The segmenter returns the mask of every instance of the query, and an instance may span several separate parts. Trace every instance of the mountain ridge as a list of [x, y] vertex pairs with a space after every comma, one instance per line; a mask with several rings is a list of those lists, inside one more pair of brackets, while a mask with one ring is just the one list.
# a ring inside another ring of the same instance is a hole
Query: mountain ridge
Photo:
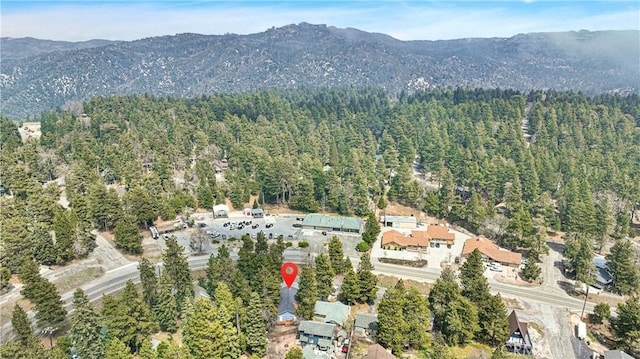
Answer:
[[[20, 58], [3, 48], [0, 81], [2, 114], [20, 119], [59, 107], [68, 101], [82, 101], [91, 97], [143, 93], [165, 96], [190, 96], [220, 92], [241, 92], [272, 88], [344, 86], [379, 86], [393, 93], [436, 87], [458, 86], [492, 88], [511, 88], [525, 91], [537, 89], [573, 90], [593, 94], [610, 92], [639, 93], [640, 75], [638, 69], [640, 30], [617, 31], [544, 33], [519, 34], [508, 38], [469, 38], [453, 40], [419, 40], [403, 41], [384, 34], [366, 32], [357, 29], [303, 23], [275, 28], [253, 34], [202, 35], [189, 33], [146, 38], [132, 41], [120, 41], [76, 49], [56, 50]], [[91, 40], [84, 45], [97, 44]]]

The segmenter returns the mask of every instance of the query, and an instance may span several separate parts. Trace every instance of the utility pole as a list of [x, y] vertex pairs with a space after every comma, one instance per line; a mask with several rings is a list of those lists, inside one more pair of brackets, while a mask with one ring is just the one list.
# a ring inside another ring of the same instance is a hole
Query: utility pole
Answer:
[[59, 328], [51, 327], [47, 327], [43, 329], [42, 329], [41, 333], [42, 335], [46, 335], [49, 337], [50, 341], [50, 347], [53, 347], [52, 338], [53, 333]]

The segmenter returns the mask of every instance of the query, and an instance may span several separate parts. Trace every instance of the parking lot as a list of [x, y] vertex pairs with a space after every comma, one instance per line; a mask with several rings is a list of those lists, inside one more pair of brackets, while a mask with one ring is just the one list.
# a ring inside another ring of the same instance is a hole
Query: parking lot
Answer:
[[[297, 251], [306, 253], [312, 261], [318, 253], [328, 253], [328, 244], [334, 234], [342, 240], [345, 256], [356, 256], [355, 246], [361, 241], [361, 236], [357, 234], [350, 234], [339, 232], [326, 232], [319, 230], [312, 230], [297, 228], [293, 225], [299, 225], [304, 215], [286, 214], [270, 215], [263, 218], [254, 218], [247, 216], [242, 212], [231, 212], [228, 218], [218, 218], [214, 219], [211, 213], [197, 213], [192, 216], [196, 225], [192, 228], [170, 233], [178, 238], [178, 243], [185, 248], [186, 254], [192, 254], [196, 252], [190, 245], [192, 236], [199, 228], [205, 232], [214, 233], [215, 237], [207, 235], [208, 240], [203, 244], [202, 249], [205, 254], [215, 252], [218, 246], [224, 244], [232, 251], [240, 248], [242, 244], [240, 238], [247, 233], [254, 240], [259, 232], [263, 232], [267, 238], [269, 242], [274, 242], [281, 234], [285, 243], [290, 241], [292, 245], [287, 251]], [[302, 241], [310, 243], [308, 248], [299, 248], [298, 244]], [[164, 238], [160, 238], [158, 243], [164, 246]], [[239, 224], [243, 226], [240, 230]]]

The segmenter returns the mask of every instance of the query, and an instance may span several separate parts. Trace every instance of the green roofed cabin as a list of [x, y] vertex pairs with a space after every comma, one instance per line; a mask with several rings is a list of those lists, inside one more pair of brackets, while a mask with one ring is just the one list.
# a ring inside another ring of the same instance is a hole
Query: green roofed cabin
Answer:
[[302, 228], [309, 229], [338, 232], [355, 233], [359, 234], [362, 232], [363, 220], [358, 218], [348, 217], [332, 216], [317, 214], [307, 214], [302, 223]]

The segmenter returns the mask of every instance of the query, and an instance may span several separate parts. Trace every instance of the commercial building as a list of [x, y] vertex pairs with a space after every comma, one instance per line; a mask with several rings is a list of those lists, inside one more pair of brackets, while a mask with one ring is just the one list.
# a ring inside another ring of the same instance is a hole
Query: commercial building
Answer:
[[303, 229], [310, 229], [326, 231], [330, 231], [352, 233], [356, 233], [358, 234], [362, 232], [363, 224], [363, 220], [358, 218], [348, 217], [332, 216], [317, 214], [307, 214], [301, 224]]

